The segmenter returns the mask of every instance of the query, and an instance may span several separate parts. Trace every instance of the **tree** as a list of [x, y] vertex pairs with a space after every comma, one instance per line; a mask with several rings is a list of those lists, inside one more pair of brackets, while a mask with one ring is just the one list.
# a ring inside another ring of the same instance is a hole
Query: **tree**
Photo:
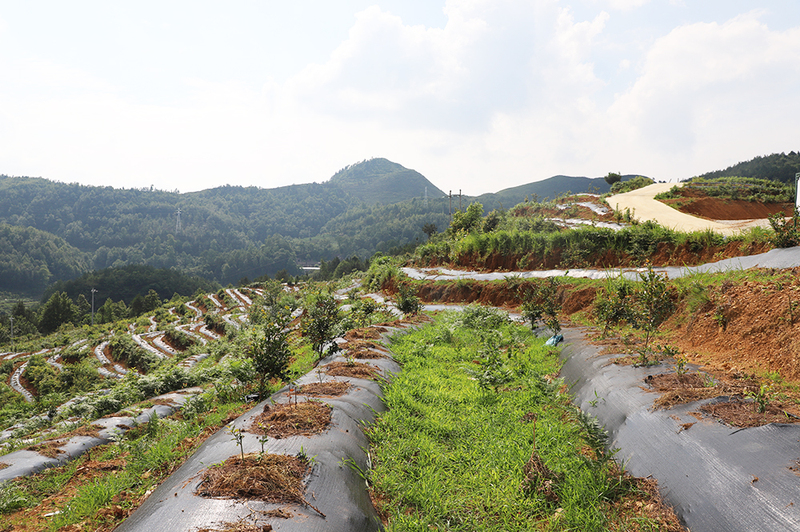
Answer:
[[437, 227], [435, 224], [431, 223], [427, 223], [423, 225], [422, 230], [424, 234], [426, 234], [429, 239], [437, 232]]
[[335, 330], [341, 320], [341, 316], [335, 299], [329, 294], [318, 292], [310, 294], [306, 301], [306, 306], [302, 321], [302, 333], [311, 340], [313, 348], [321, 359], [326, 345], [335, 338]]
[[654, 271], [651, 265], [646, 272], [639, 272], [641, 282], [637, 287], [635, 295], [638, 306], [637, 312], [638, 316], [633, 325], [638, 328], [644, 329], [646, 334], [644, 347], [647, 349], [650, 339], [657, 329], [674, 311], [675, 305], [670, 295], [666, 280], [666, 276]]
[[536, 322], [541, 320], [555, 334], [562, 330], [557, 316], [561, 307], [558, 296], [558, 288], [560, 284], [559, 278], [551, 277], [546, 279], [532, 279], [531, 286], [526, 289], [524, 295], [524, 300], [521, 306], [522, 315], [526, 320], [531, 322], [532, 329]]
[[267, 382], [272, 378], [285, 379], [287, 375], [290, 361], [291, 353], [287, 339], [288, 331], [285, 327], [288, 323], [288, 318], [280, 316], [275, 320], [269, 320], [251, 334], [247, 347], [247, 352], [253, 363], [258, 376], [259, 395], [264, 396]]
[[612, 185], [622, 180], [622, 176], [618, 173], [609, 172], [605, 178], [604, 178], [606, 182], [608, 185]]
[[61, 325], [72, 321], [77, 313], [77, 309], [65, 292], [55, 292], [42, 308], [40, 316], [39, 324], [41, 332], [48, 334], [57, 330]]
[[468, 206], [466, 212], [457, 211], [453, 214], [453, 218], [449, 228], [451, 233], [455, 233], [459, 231], [463, 231], [468, 232], [479, 227], [480, 221], [483, 215], [483, 205], [475, 201]]

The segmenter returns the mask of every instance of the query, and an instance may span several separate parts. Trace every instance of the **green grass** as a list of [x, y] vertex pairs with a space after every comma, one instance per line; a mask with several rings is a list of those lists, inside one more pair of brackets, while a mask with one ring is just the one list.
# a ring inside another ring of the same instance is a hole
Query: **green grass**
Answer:
[[[223, 403], [216, 400], [213, 409], [199, 414], [187, 420], [154, 420], [130, 431], [119, 443], [111, 444], [93, 449], [79, 459], [70, 462], [63, 466], [45, 470], [41, 473], [7, 482], [0, 489], [0, 514], [8, 513], [20, 508], [37, 506], [43, 499], [62, 492], [87, 460], [92, 459], [100, 461], [122, 459], [125, 465], [121, 470], [108, 472], [78, 486], [75, 495], [59, 507], [59, 511], [48, 523], [49, 530], [58, 530], [75, 523], [96, 521], [99, 510], [109, 505], [116, 495], [128, 493], [128, 501], [137, 499], [156, 486], [199, 445], [199, 440], [195, 440], [194, 445], [185, 445], [186, 438], [195, 438], [210, 427], [219, 427], [231, 413], [241, 411], [244, 403], [238, 402]], [[124, 507], [130, 503], [120, 502]]]
[[[708, 247], [721, 247], [731, 242], [737, 242], [745, 249], [756, 244], [769, 244], [774, 233], [759, 227], [727, 238], [711, 231], [677, 232], [650, 221], [616, 230], [587, 226], [553, 232], [540, 232], [499, 229], [488, 233], [474, 232], [449, 239], [443, 237], [418, 246], [412, 261], [420, 265], [448, 263], [459, 264], [464, 261], [470, 262], [475, 259], [484, 260], [491, 256], [497, 255], [522, 257], [523, 262], [535, 264], [537, 260], [545, 261], [558, 256], [563, 267], [586, 267], [586, 259], [602, 256], [608, 252], [616, 252], [642, 264], [655, 254], [659, 245], [686, 246], [690, 252], [698, 252]], [[371, 270], [372, 277], [378, 283], [385, 281]]]
[[[609, 524], [609, 502], [617, 496], [621, 483], [611, 472], [611, 463], [602, 447], [603, 437], [587, 418], [582, 418], [558, 390], [559, 382], [550, 383], [544, 376], [554, 374], [560, 365], [556, 354], [522, 325], [505, 323], [487, 329], [485, 318], [470, 320], [469, 314], [440, 316], [434, 324], [396, 339], [391, 348], [404, 369], [384, 391], [389, 411], [381, 416], [370, 431], [375, 464], [371, 479], [390, 516], [388, 530], [518, 531], [527, 530], [606, 530]], [[526, 489], [524, 468], [534, 451], [560, 479], [554, 483], [558, 501], [547, 500], [541, 491]], [[482, 387], [470, 374], [483, 363], [491, 346], [500, 350], [504, 367], [512, 379], [496, 393], [492, 387]], [[586, 458], [586, 448], [598, 449], [601, 460]]]

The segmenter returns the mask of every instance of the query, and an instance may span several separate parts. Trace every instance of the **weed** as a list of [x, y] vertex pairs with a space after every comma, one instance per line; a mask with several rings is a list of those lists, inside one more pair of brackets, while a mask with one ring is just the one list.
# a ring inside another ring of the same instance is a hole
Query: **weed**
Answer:
[[724, 331], [727, 327], [728, 319], [725, 312], [726, 308], [724, 304], [717, 304], [714, 310], [712, 317], [719, 327], [721, 327]]
[[687, 360], [685, 356], [679, 356], [675, 358], [675, 371], [679, 378], [684, 376], [687, 372]]
[[227, 430], [231, 434], [232, 438], [236, 443], [240, 447], [241, 459], [244, 460], [244, 451], [243, 447], [244, 433], [241, 429], [236, 428], [231, 425]]
[[758, 390], [754, 392], [749, 392], [745, 395], [754, 399], [754, 406], [756, 413], [764, 413], [770, 401], [771, 387], [762, 383]]
[[309, 456], [306, 452], [303, 446], [301, 444], [301, 450], [297, 453], [297, 457], [306, 463], [313, 466], [316, 462], [316, 455]]
[[591, 406], [596, 408], [598, 404], [598, 403], [601, 399], [605, 404], [605, 398], [601, 397], [598, 395], [596, 390], [593, 391], [594, 395], [594, 399], [588, 401], [588, 402]]

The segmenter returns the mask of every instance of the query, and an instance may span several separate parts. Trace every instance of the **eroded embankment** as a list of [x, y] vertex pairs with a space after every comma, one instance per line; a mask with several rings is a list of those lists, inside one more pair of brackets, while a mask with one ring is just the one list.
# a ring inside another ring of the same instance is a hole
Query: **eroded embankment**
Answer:
[[609, 432], [611, 447], [620, 448], [616, 458], [635, 476], [656, 478], [665, 499], [691, 531], [748, 531], [757, 530], [788, 531], [800, 528], [800, 479], [795, 472], [800, 454], [796, 443], [800, 440], [800, 425], [775, 423], [756, 428], [736, 429], [698, 412], [703, 405], [720, 399], [710, 399], [675, 406], [669, 410], [652, 408], [657, 395], [646, 390], [645, 381], [646, 376], [673, 371], [666, 365], [639, 367], [612, 364], [613, 354], [603, 354], [600, 347], [591, 344], [581, 329], [569, 328], [564, 331], [566, 343], [562, 353], [564, 361], [561, 374], [571, 386], [575, 403], [600, 421]]

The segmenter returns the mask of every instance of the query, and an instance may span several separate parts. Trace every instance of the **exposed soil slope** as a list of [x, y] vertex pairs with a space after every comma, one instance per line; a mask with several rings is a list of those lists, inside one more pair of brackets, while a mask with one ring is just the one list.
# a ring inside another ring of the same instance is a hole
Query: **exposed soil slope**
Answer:
[[682, 186], [678, 191], [682, 198], [659, 200], [683, 213], [684, 213], [710, 220], [739, 220], [764, 219], [771, 215], [779, 212], [790, 213], [793, 207], [792, 203], [764, 203], [741, 200], [725, 199], [707, 196], [697, 189]]

